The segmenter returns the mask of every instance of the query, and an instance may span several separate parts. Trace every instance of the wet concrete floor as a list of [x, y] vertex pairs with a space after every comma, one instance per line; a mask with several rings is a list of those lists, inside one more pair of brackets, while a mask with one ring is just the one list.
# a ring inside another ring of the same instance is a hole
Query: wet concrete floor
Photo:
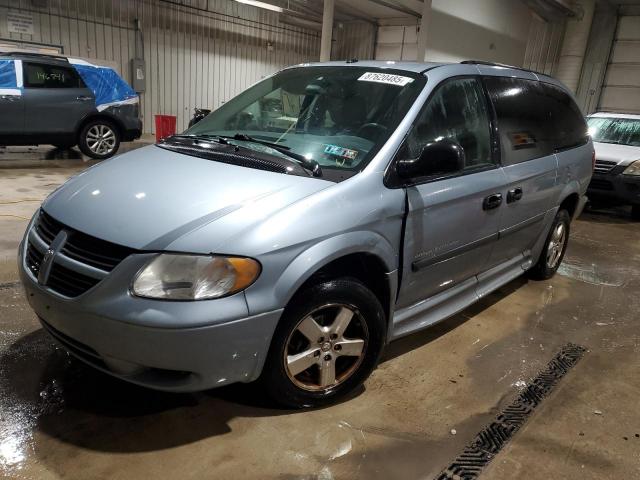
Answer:
[[347, 479], [430, 479], [447, 466], [484, 425], [490, 422], [547, 363], [564, 343], [572, 342], [587, 346], [589, 352], [567, 375], [484, 472], [482, 479], [640, 478], [639, 352], [640, 262], [640, 225], [631, 221], [623, 208], [585, 213], [573, 226], [569, 249], [560, 272], [550, 281], [515, 280], [478, 304], [428, 330], [390, 344], [382, 363], [354, 398], [337, 405], [313, 411], [292, 411], [273, 408], [252, 385], [238, 385], [196, 394], [166, 394], [132, 386], [86, 367], [57, 347], [38, 325], [24, 298], [15, 273], [15, 247], [28, 219], [38, 202], [7, 203], [22, 199], [39, 199], [79, 168], [0, 170], [0, 366], [0, 477], [23, 479], [99, 479], [186, 478], [314, 480]]

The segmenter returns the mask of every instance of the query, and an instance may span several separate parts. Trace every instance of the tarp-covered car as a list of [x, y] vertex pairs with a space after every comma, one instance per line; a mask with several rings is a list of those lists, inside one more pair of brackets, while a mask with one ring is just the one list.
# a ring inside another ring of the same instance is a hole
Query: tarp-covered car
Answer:
[[140, 99], [134, 90], [111, 68], [95, 65], [83, 60], [65, 57], [18, 52], [0, 53], [0, 145], [18, 145], [51, 144], [61, 148], [69, 148], [77, 144], [84, 154], [97, 159], [109, 158], [116, 153], [121, 141], [130, 141], [140, 137], [142, 128], [138, 107]]

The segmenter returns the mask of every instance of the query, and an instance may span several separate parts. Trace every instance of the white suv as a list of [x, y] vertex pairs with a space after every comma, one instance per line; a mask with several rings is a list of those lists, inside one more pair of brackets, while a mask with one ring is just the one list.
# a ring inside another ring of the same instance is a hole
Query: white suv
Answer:
[[640, 115], [609, 113], [595, 113], [588, 118], [589, 132], [593, 140], [596, 154], [594, 174], [588, 189], [588, 195], [590, 199], [611, 201], [619, 204], [631, 204], [633, 219], [640, 220]]

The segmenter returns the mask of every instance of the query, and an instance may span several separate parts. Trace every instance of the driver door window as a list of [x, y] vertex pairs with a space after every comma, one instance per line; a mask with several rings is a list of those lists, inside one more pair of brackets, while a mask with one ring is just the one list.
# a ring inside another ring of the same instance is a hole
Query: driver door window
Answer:
[[448, 140], [456, 142], [463, 148], [465, 155], [465, 164], [463, 170], [472, 170], [493, 165], [491, 149], [489, 122], [489, 114], [485, 95], [479, 80], [474, 78], [461, 78], [448, 81], [437, 88], [430, 98], [417, 119], [405, 143], [405, 158], [417, 158], [426, 144], [443, 140]]

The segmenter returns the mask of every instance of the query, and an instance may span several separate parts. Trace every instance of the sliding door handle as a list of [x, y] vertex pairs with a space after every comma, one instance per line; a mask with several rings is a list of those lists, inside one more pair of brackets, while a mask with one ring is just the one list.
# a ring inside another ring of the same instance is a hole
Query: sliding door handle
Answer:
[[521, 199], [523, 195], [523, 191], [521, 187], [517, 187], [508, 191], [507, 196], [507, 203], [512, 203], [517, 201]]
[[483, 203], [483, 210], [489, 210], [497, 208], [502, 204], [502, 194], [498, 193], [494, 193], [484, 198]]

